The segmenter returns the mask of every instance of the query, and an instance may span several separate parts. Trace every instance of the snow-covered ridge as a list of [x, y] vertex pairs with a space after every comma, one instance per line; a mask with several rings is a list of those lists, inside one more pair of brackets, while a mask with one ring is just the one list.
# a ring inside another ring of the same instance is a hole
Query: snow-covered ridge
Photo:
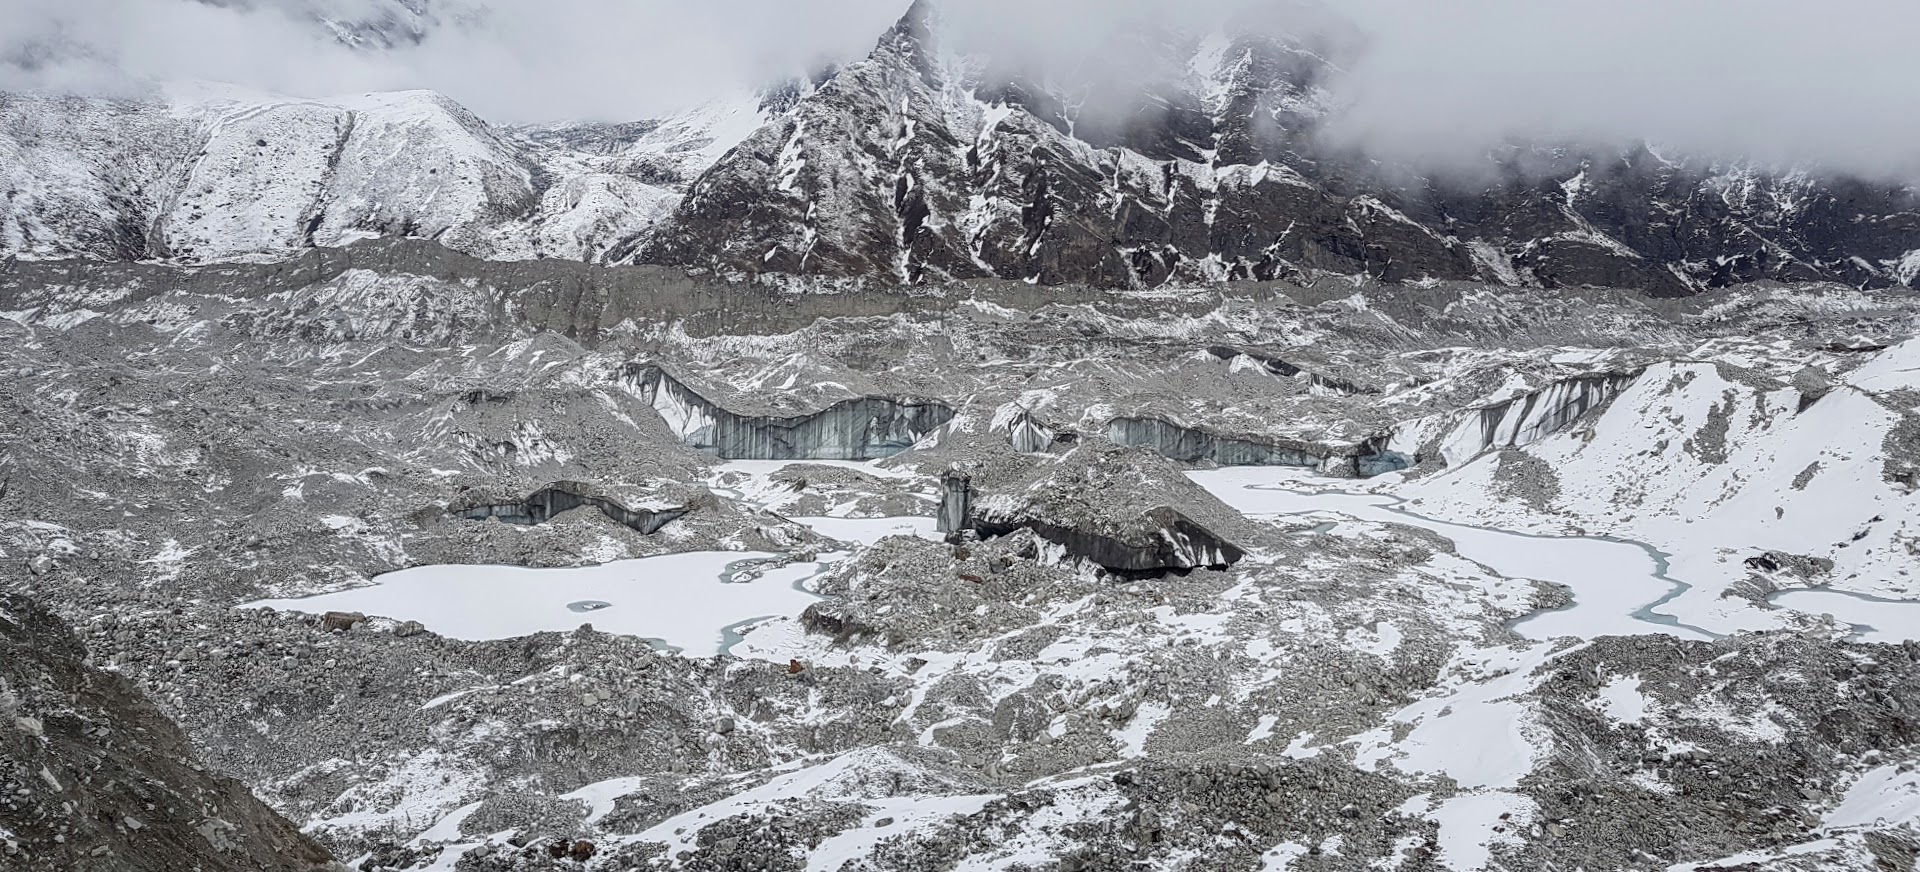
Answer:
[[89, 257], [207, 262], [279, 256], [309, 246], [334, 246], [373, 236], [430, 238], [464, 253], [491, 259], [597, 259], [671, 210], [682, 186], [768, 117], [756, 94], [714, 101], [635, 131], [606, 134], [602, 126], [580, 125], [521, 130], [495, 127], [442, 95], [423, 90], [322, 99], [295, 99], [209, 84], [180, 85], [143, 102], [0, 94], [0, 179], [12, 194], [0, 206], [0, 255], [27, 258]]
[[[0, 256], [212, 260], [264, 258], [368, 236], [426, 237], [473, 255], [506, 261], [546, 258], [707, 268], [728, 279], [763, 277], [801, 286], [924, 285], [976, 278], [1127, 289], [1267, 279], [1306, 284], [1348, 276], [1411, 284], [1456, 279], [1545, 288], [1611, 286], [1675, 297], [1752, 281], [1834, 281], [1857, 287], [1911, 286], [1920, 279], [1920, 192], [1793, 170], [1548, 142], [1493, 156], [1506, 180], [1494, 185], [1405, 182], [1416, 175], [1327, 149], [1317, 134], [1340, 104], [1330, 89], [1344, 58], [1311, 36], [1261, 31], [1139, 34], [1168, 72], [1162, 81], [1109, 80], [1060, 59], [1053, 69], [1026, 70], [977, 46], [957, 47], [930, 3], [916, 3], [862, 61], [759, 92], [730, 94], [663, 119], [499, 129], [439, 96], [415, 92], [307, 101], [200, 86], [145, 103], [0, 95]], [[373, 30], [334, 22], [341, 40], [407, 41], [435, 14], [407, 5]], [[1837, 220], [1830, 204], [1845, 201], [1860, 220]]]

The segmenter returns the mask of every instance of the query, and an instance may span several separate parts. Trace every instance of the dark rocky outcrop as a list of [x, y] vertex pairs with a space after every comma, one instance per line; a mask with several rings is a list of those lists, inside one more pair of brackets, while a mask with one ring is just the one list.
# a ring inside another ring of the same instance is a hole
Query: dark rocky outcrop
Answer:
[[1339, 448], [1294, 441], [1226, 436], [1156, 418], [1119, 418], [1109, 422], [1108, 439], [1117, 444], [1150, 448], [1170, 459], [1189, 464], [1208, 462], [1223, 466], [1294, 466], [1318, 469], [1327, 474], [1348, 477], [1367, 477], [1410, 467], [1412, 459], [1387, 450], [1382, 438], [1370, 439], [1357, 446]]
[[[1247, 552], [1218, 531], [1237, 517], [1160, 458], [1119, 446], [1087, 446], [1072, 450], [1059, 460], [1041, 465], [1030, 479], [996, 478], [991, 493], [983, 497], [975, 492], [974, 477], [952, 470], [943, 477], [938, 530], [952, 536], [968, 531], [983, 537], [998, 537], [1025, 530], [1063, 549], [1067, 556], [1084, 559], [1113, 573], [1128, 576], [1152, 576], [1201, 568], [1225, 568], [1241, 560]], [[1205, 524], [1173, 505], [1208, 513]]]
[[88, 653], [63, 621], [26, 597], [0, 593], [0, 869], [72, 872], [345, 872], [322, 848], [258, 800], [239, 782], [202, 770], [185, 735], [123, 677], [91, 667]]
[[816, 412], [793, 416], [737, 414], [707, 399], [657, 367], [645, 366], [632, 368], [627, 376], [640, 398], [659, 411], [677, 437], [696, 450], [728, 460], [872, 460], [899, 454], [952, 420], [955, 412], [946, 404], [928, 400], [863, 397], [840, 401]]
[[642, 534], [651, 534], [692, 511], [691, 506], [650, 509], [630, 509], [616, 500], [603, 496], [590, 484], [563, 481], [534, 492], [522, 500], [507, 502], [491, 502], [480, 496], [449, 506], [448, 513], [463, 519], [481, 521], [494, 517], [505, 523], [532, 525], [545, 523], [560, 513], [584, 506], [595, 508], [609, 518]]
[[1085, 559], [1121, 576], [1152, 576], [1201, 568], [1224, 569], [1241, 560], [1246, 552], [1170, 508], [1158, 507], [1141, 515], [1147, 535], [1138, 535], [1139, 531], [1116, 531], [1110, 534], [1082, 527], [1049, 522], [1043, 519], [1016, 515], [1001, 519], [980, 516], [971, 520], [968, 526], [984, 537], [1003, 536], [1024, 529], [1064, 549], [1068, 555]]

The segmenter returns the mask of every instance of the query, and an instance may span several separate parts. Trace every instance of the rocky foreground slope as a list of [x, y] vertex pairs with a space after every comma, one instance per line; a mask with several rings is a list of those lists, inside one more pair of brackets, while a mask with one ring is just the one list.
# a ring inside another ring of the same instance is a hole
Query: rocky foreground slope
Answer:
[[91, 871], [200, 869], [209, 872], [339, 872], [327, 852], [258, 800], [238, 781], [203, 770], [186, 736], [124, 677], [101, 670], [62, 620], [31, 600], [0, 592], [0, 746], [0, 868]]
[[[1912, 610], [1919, 310], [1909, 293], [1810, 285], [1745, 286], [1672, 301], [1621, 291], [1354, 282], [1115, 292], [981, 282], [930, 294], [794, 295], [654, 269], [489, 263], [415, 244], [365, 243], [281, 263], [190, 268], [13, 262], [0, 272], [0, 533], [6, 587], [59, 613], [93, 654], [181, 724], [198, 754], [357, 870], [678, 869], [1905, 869], [1920, 846], [1920, 650]], [[676, 651], [612, 629], [726, 597], [789, 594], [802, 579], [811, 603], [714, 619]], [[561, 597], [568, 574], [504, 588], [482, 564], [569, 568], [648, 557], [621, 586]], [[293, 600], [392, 589], [395, 570], [458, 565], [449, 593], [357, 610]], [[974, 494], [952, 542], [932, 532], [955, 473]], [[26, 744], [7, 758], [74, 766], [96, 747]], [[1836, 621], [1794, 595], [1832, 596], [1870, 612]], [[1, 816], [21, 851], [63, 851]], [[472, 633], [474, 613], [518, 629]]]

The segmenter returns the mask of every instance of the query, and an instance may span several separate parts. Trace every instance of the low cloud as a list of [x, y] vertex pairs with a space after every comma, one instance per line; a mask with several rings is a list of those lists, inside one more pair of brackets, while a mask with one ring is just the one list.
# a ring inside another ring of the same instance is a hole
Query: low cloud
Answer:
[[1369, 35], [1369, 46], [1340, 84], [1344, 110], [1332, 126], [1331, 135], [1399, 158], [1442, 163], [1472, 161], [1489, 146], [1513, 138], [1616, 144], [1644, 139], [1682, 152], [1715, 157], [1742, 156], [1772, 163], [1812, 162], [1863, 174], [1920, 178], [1920, 78], [1911, 71], [1912, 36], [1920, 31], [1920, 5], [1902, 0], [1603, 0], [1453, 0], [1444, 4], [1407, 0], [1345, 0], [1340, 4]]
[[[1115, 28], [1148, 22], [1199, 32], [1231, 21], [1334, 36], [1343, 73], [1332, 83], [1340, 110], [1325, 135], [1397, 160], [1437, 166], [1474, 166], [1489, 148], [1514, 139], [1618, 145], [1644, 139], [1693, 155], [1811, 163], [1868, 175], [1920, 178], [1920, 77], [1910, 72], [1911, 35], [1920, 32], [1920, 5], [1905, 0], [1321, 0], [949, 0], [943, 14], [954, 45], [1050, 67], [1107, 65], [1106, 82], [1160, 68], [1138, 53], [1109, 42]], [[439, 89], [495, 121], [646, 118], [825, 63], [857, 60], [906, 8], [907, 0], [32, 0], [0, 0], [0, 88], [125, 93], [153, 80], [199, 78], [303, 96], [402, 88]], [[384, 48], [351, 48], [315, 19], [389, 22], [388, 32], [407, 36], [417, 24], [425, 36]]]
[[[581, 119], [624, 120], [653, 117], [714, 96], [862, 56], [905, 9], [902, 0], [713, 0], [222, 0], [0, 0], [0, 89], [127, 94], [159, 81], [194, 79], [230, 83], [292, 96], [315, 97], [364, 91], [423, 88], [441, 91], [494, 121], [523, 122]], [[349, 24], [382, 23], [384, 33], [398, 35], [391, 46], [345, 44], [340, 36], [380, 36], [354, 32]]]

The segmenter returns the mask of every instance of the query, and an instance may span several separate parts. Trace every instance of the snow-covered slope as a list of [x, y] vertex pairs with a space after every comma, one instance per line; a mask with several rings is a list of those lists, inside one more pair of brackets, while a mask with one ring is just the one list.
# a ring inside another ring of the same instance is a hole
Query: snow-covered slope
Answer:
[[339, 243], [368, 235], [422, 235], [483, 256], [500, 249], [490, 238], [501, 221], [531, 213], [535, 200], [530, 171], [523, 160], [484, 123], [451, 101], [430, 92], [406, 92], [330, 101], [287, 100], [204, 90], [157, 103], [15, 97], [5, 103], [7, 165], [16, 194], [4, 203], [7, 253], [25, 257], [101, 255], [217, 260]]
[[763, 92], [744, 92], [710, 100], [667, 118], [630, 124], [575, 124], [532, 127], [512, 131], [528, 157], [538, 163], [543, 177], [551, 181], [532, 220], [531, 250], [517, 252], [517, 257], [599, 261], [647, 233], [677, 205], [687, 184], [764, 124], [786, 110], [803, 91], [803, 84], [793, 83]]
[[1767, 346], [1717, 343], [1699, 349], [1697, 359], [1655, 363], [1591, 415], [1552, 435], [1500, 451], [1449, 453], [1454, 468], [1404, 489], [1420, 512], [1542, 530], [1601, 530], [1650, 542], [1671, 555], [1671, 574], [1691, 586], [1660, 610], [1716, 633], [1776, 627], [1791, 616], [1770, 609], [1766, 598], [1782, 589], [1817, 587], [1889, 599], [1912, 599], [1920, 590], [1920, 489], [1913, 465], [1920, 441], [1920, 340], [1908, 340], [1881, 352], [1832, 354], [1808, 367], [1807, 359]]
[[306, 245], [334, 245], [368, 235], [424, 236], [473, 253], [491, 256], [501, 249], [491, 238], [499, 222], [531, 213], [535, 198], [528, 166], [483, 122], [444, 97], [428, 92], [403, 92], [325, 102], [234, 100], [176, 104], [174, 115], [191, 117], [203, 136], [198, 151], [187, 156], [172, 178], [155, 179], [157, 185], [174, 184], [152, 224], [155, 255], [211, 261], [287, 250]]
[[0, 179], [7, 188], [0, 202], [0, 254], [34, 257], [91, 256], [136, 258], [148, 255], [148, 226], [166, 192], [159, 183], [195, 149], [200, 137], [194, 123], [157, 107], [81, 98], [40, 98], [0, 93]]
[[195, 263], [280, 255], [311, 246], [333, 246], [374, 236], [430, 238], [464, 253], [495, 259], [596, 259], [613, 246], [640, 233], [677, 202], [681, 187], [772, 113], [753, 96], [708, 104], [660, 122], [608, 152], [590, 148], [595, 125], [524, 131], [495, 128], [444, 96], [423, 91], [370, 94], [322, 100], [291, 99], [214, 85], [191, 85], [145, 102], [0, 95], [0, 168], [9, 194], [0, 204], [0, 255], [23, 257], [171, 258]]

